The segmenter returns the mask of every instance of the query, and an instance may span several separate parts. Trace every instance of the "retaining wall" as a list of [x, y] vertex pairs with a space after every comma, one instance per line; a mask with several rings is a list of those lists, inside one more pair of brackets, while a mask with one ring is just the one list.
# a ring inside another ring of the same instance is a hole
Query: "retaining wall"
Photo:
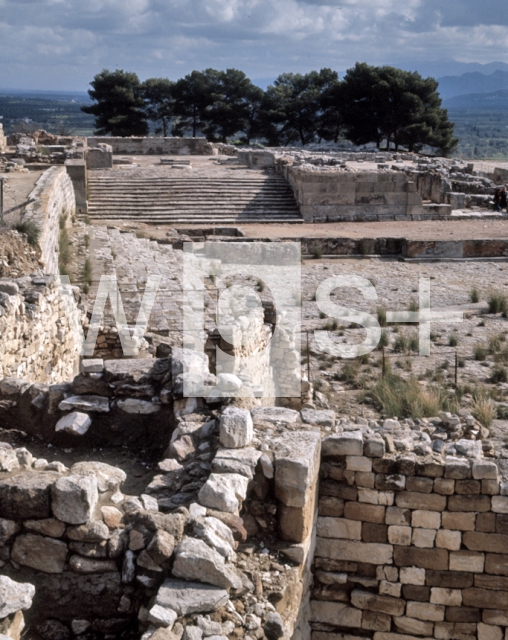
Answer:
[[88, 147], [96, 147], [101, 144], [111, 145], [114, 154], [143, 155], [213, 155], [213, 146], [204, 138], [152, 137], [87, 137]]
[[60, 216], [65, 215], [69, 221], [76, 211], [76, 203], [73, 185], [65, 167], [55, 166], [44, 172], [37, 182], [29, 197], [35, 201], [27, 206], [23, 218], [23, 222], [32, 222], [40, 229], [39, 245], [41, 249], [41, 256], [44, 266], [44, 271], [47, 275], [59, 273], [58, 263], [59, 227]]

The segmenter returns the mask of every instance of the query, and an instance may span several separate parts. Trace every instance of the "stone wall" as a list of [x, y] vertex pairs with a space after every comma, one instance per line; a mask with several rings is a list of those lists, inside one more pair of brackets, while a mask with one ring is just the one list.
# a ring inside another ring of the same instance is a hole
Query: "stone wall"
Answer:
[[306, 222], [329, 222], [355, 220], [395, 220], [420, 219], [423, 213], [421, 196], [417, 193], [415, 184], [402, 172], [347, 172], [336, 169], [329, 169], [293, 166], [279, 161], [278, 169], [286, 178], [292, 187], [302, 215]]
[[[314, 570], [315, 580], [311, 598], [312, 640], [331, 640], [341, 633], [377, 640], [414, 640], [419, 637], [447, 640], [503, 640], [508, 627], [508, 484], [502, 480], [496, 463], [483, 459], [481, 442], [461, 440], [455, 444], [456, 456], [428, 455], [424, 458], [405, 453], [385, 453], [392, 440], [355, 431], [339, 433], [324, 440]], [[451, 428], [461, 428], [460, 419], [453, 420], [448, 416]]]
[[71, 328], [72, 320], [68, 317], [56, 278], [52, 276], [44, 277], [39, 276], [22, 278], [18, 280], [0, 280], [0, 379], [5, 377], [24, 378], [40, 383], [58, 383], [72, 378], [77, 371], [78, 363], [78, 342]]
[[213, 146], [207, 142], [206, 138], [152, 137], [89, 137], [87, 139], [88, 147], [96, 147], [100, 144], [106, 144], [112, 146], [114, 154], [143, 155], [213, 155]]
[[7, 142], [3, 129], [3, 124], [0, 123], [0, 153], [2, 153], [6, 151], [7, 147]]
[[72, 182], [65, 167], [54, 166], [44, 172], [37, 182], [29, 197], [35, 201], [26, 206], [22, 221], [34, 223], [40, 229], [39, 245], [41, 249], [41, 258], [43, 262], [45, 274], [59, 274], [58, 264], [59, 222], [62, 215], [67, 217], [68, 221], [75, 214], [76, 208], [75, 196]]

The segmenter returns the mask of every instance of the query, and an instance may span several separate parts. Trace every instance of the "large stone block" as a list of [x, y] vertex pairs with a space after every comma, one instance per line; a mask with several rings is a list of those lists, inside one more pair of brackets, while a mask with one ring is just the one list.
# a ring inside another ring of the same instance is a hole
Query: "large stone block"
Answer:
[[508, 535], [483, 533], [479, 532], [468, 532], [463, 533], [463, 543], [468, 550], [496, 553], [506, 553], [508, 550]]
[[171, 608], [180, 616], [186, 616], [195, 613], [202, 613], [213, 612], [226, 605], [229, 599], [227, 591], [220, 588], [199, 583], [171, 579], [167, 579], [159, 589], [154, 602], [160, 606]]
[[499, 575], [503, 575], [508, 576], [508, 555], [503, 555], [487, 553], [486, 557], [485, 566], [485, 572], [490, 574]]
[[370, 543], [366, 543], [336, 539], [331, 539], [318, 537], [316, 544], [316, 556], [323, 557], [331, 559], [358, 562], [367, 562], [373, 564], [391, 564], [393, 559], [393, 545]]
[[467, 571], [475, 573], [479, 573], [483, 572], [485, 564], [485, 556], [484, 554], [467, 551], [450, 552], [450, 571]]
[[398, 598], [387, 596], [374, 594], [369, 592], [358, 590], [353, 590], [351, 593], [351, 603], [358, 608], [383, 613], [394, 616], [402, 616], [404, 613], [406, 605], [405, 601]]
[[346, 502], [344, 509], [344, 514], [346, 519], [370, 522], [380, 524], [384, 523], [385, 519], [385, 508], [384, 506], [355, 502]]
[[67, 546], [64, 542], [50, 538], [43, 537], [32, 534], [26, 534], [17, 537], [12, 550], [12, 559], [19, 564], [30, 567], [38, 571], [54, 574], [58, 574], [63, 572], [67, 555]]
[[442, 512], [442, 525], [443, 529], [466, 531], [474, 531], [475, 529], [476, 514], [473, 512]]
[[225, 511], [229, 513], [234, 513], [238, 512], [242, 502], [246, 497], [249, 480], [247, 477], [237, 474], [216, 474], [212, 473], [206, 482], [199, 491], [199, 502], [204, 506], [221, 511]]
[[224, 559], [218, 552], [211, 548], [203, 541], [188, 537], [184, 537], [183, 541], [175, 548], [175, 561], [173, 567], [173, 573], [176, 577], [191, 580], [199, 580], [226, 589], [233, 588], [237, 589], [242, 586], [242, 582], [238, 574], [224, 563]]
[[508, 610], [508, 599], [504, 591], [497, 592], [489, 589], [482, 589], [474, 587], [468, 589], [464, 589], [462, 593], [464, 606], [468, 606], [483, 609], [493, 609]]
[[223, 412], [220, 419], [220, 441], [223, 446], [227, 448], [236, 449], [248, 446], [251, 442], [253, 437], [253, 423], [251, 415], [248, 410], [235, 407], [227, 407]]
[[491, 510], [491, 499], [489, 496], [481, 495], [453, 495], [448, 498], [448, 511], [453, 512], [486, 512]]
[[318, 478], [321, 447], [321, 440], [319, 432], [297, 431], [289, 433], [283, 438], [278, 439], [275, 445], [275, 489], [276, 497], [288, 507], [305, 507], [312, 498], [312, 493]]
[[438, 494], [429, 494], [414, 492], [400, 492], [396, 494], [395, 502], [397, 507], [413, 509], [417, 510], [436, 511], [440, 512], [445, 511], [447, 499], [446, 497]]
[[393, 557], [395, 565], [401, 567], [409, 567], [413, 566], [426, 569], [439, 570], [448, 570], [448, 551], [441, 549], [422, 549], [410, 547], [395, 546]]
[[52, 510], [55, 517], [59, 520], [66, 523], [76, 525], [83, 524], [92, 519], [93, 514], [98, 501], [98, 490], [96, 476], [90, 476], [70, 475], [58, 479], [52, 487]]
[[11, 519], [42, 519], [51, 517], [50, 501], [51, 487], [60, 477], [59, 473], [40, 471], [41, 472], [28, 471], [19, 473], [0, 479], [0, 517]]
[[359, 609], [352, 608], [345, 604], [334, 602], [324, 602], [315, 600], [310, 602], [310, 621], [325, 624], [330, 624], [336, 626], [361, 629], [362, 613]]
[[363, 435], [361, 431], [349, 431], [331, 436], [323, 440], [323, 457], [340, 456], [363, 456]]
[[318, 517], [317, 522], [317, 535], [326, 538], [339, 538], [353, 540], [361, 540], [362, 529], [362, 525], [360, 521], [350, 520], [344, 518], [322, 517]]
[[6, 576], [0, 576], [0, 619], [4, 619], [14, 613], [27, 610], [32, 606], [32, 600], [35, 594], [35, 587], [29, 583], [19, 583]]

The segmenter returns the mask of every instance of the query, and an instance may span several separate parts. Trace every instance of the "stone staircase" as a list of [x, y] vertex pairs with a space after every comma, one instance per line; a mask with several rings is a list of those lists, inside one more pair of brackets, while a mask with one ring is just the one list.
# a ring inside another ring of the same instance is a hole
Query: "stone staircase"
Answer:
[[217, 224], [275, 222], [299, 223], [303, 221], [289, 184], [282, 177], [258, 171], [217, 167], [198, 170], [180, 170], [165, 166], [119, 168], [89, 171], [88, 186], [88, 215], [91, 220], [117, 220], [159, 224]]

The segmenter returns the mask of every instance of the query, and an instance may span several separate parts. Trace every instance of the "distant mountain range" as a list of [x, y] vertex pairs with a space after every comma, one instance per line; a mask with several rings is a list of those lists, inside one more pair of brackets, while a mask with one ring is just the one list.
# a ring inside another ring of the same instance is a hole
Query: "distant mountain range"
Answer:
[[487, 93], [472, 93], [455, 96], [443, 101], [443, 106], [450, 110], [456, 109], [459, 110], [508, 110], [508, 89], [495, 92]]
[[444, 100], [467, 94], [494, 93], [499, 91], [508, 90], [508, 71], [498, 70], [489, 75], [485, 75], [479, 72], [467, 73], [460, 76], [447, 76], [438, 78], [440, 95]]

